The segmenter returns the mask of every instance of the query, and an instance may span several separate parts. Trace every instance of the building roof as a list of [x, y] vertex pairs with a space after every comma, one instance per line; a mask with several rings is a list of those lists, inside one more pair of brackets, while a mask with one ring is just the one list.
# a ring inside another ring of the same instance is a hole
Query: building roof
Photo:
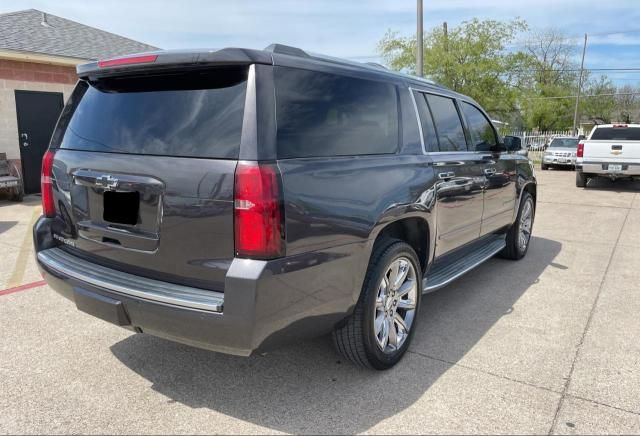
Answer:
[[92, 27], [34, 9], [20, 11], [0, 14], [0, 50], [8, 50], [89, 60], [102, 59], [128, 54], [154, 50], [158, 48]]

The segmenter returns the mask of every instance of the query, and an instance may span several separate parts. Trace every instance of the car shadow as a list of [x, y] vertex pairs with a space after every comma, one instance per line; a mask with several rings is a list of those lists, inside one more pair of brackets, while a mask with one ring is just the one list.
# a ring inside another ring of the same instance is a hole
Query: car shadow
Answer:
[[614, 192], [640, 192], [640, 181], [626, 179], [622, 179], [614, 181], [607, 178], [601, 177], [594, 178], [588, 181], [587, 188], [591, 190], [598, 190]]
[[0, 221], [0, 234], [1, 234], [15, 226], [15, 225], [19, 223], [16, 221]]
[[11, 200], [9, 194], [0, 190], [0, 207], [20, 205], [34, 205], [41, 202], [41, 198], [39, 194], [34, 194], [25, 196], [22, 202], [18, 202]]
[[[329, 338], [325, 337], [302, 342], [267, 353], [244, 358], [225, 355], [193, 348], [143, 334], [133, 335], [113, 345], [110, 350], [123, 364], [150, 382], [153, 389], [167, 397], [167, 403], [178, 402], [193, 408], [207, 408], [241, 420], [275, 430], [291, 433], [351, 433], [362, 432], [409, 407], [425, 394], [434, 383], [475, 345], [496, 322], [510, 314], [516, 302], [548, 267], [563, 267], [554, 261], [561, 248], [561, 243], [534, 236], [527, 258], [519, 262], [493, 258], [443, 290], [424, 296], [413, 343], [406, 358], [390, 371], [377, 372], [359, 369], [346, 362], [334, 352]], [[424, 358], [423, 344], [434, 344], [445, 351], [444, 357]]]

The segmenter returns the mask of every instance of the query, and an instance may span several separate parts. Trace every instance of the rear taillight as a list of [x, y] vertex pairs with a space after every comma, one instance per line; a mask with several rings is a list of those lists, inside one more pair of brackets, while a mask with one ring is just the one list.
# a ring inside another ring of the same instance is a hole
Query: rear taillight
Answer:
[[52, 178], [53, 170], [54, 152], [50, 150], [44, 153], [42, 161], [41, 180], [41, 189], [43, 213], [45, 217], [55, 217], [55, 205], [53, 193], [53, 183]]
[[255, 162], [239, 162], [235, 174], [234, 210], [235, 234], [235, 246], [236, 256], [263, 259], [279, 257], [283, 255], [283, 226], [281, 208], [281, 194], [278, 168], [272, 164], [259, 164]]
[[584, 153], [584, 143], [579, 143], [577, 147], [577, 151], [576, 156], [579, 157], [583, 157]]

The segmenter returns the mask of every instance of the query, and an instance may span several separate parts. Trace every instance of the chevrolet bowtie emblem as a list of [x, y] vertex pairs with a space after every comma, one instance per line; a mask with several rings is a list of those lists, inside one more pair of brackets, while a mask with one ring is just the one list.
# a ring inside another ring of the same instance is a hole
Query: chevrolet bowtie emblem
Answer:
[[617, 150], [613, 150], [612, 149], [611, 154], [615, 155], [619, 155], [622, 154], [622, 151]]
[[97, 178], [96, 179], [95, 184], [96, 186], [104, 188], [106, 190], [114, 190], [117, 188], [118, 184], [118, 179], [115, 178], [109, 175], [103, 175]]

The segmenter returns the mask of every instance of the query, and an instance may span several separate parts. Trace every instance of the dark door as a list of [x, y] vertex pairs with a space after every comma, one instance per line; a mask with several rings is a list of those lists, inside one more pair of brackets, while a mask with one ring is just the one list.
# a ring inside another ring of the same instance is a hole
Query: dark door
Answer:
[[480, 227], [483, 210], [484, 168], [486, 163], [480, 155], [467, 149], [467, 143], [463, 126], [456, 102], [450, 98], [432, 94], [415, 92], [415, 96], [422, 127], [425, 149], [432, 159], [436, 178], [436, 240], [435, 255], [440, 256], [478, 238], [480, 234]]
[[481, 235], [488, 234], [511, 224], [513, 217], [516, 199], [515, 176], [515, 164], [514, 155], [506, 152], [502, 153], [490, 152], [491, 149], [497, 146], [498, 140], [495, 130], [486, 115], [478, 107], [466, 102], [460, 102], [461, 107], [471, 141], [471, 148], [485, 160], [483, 171], [486, 178], [484, 200], [484, 206], [481, 229]]
[[40, 192], [40, 175], [42, 158], [47, 148], [55, 126], [64, 104], [62, 93], [48, 92], [24, 91], [15, 90], [15, 94], [19, 139], [19, 144], [23, 173], [25, 194]]
[[483, 212], [483, 191], [485, 179], [482, 174], [485, 163], [479, 156], [471, 152], [456, 152], [452, 153], [432, 155], [435, 173], [438, 180], [436, 187], [437, 203], [437, 234], [435, 254], [440, 256], [475, 240], [480, 236], [481, 220]]

